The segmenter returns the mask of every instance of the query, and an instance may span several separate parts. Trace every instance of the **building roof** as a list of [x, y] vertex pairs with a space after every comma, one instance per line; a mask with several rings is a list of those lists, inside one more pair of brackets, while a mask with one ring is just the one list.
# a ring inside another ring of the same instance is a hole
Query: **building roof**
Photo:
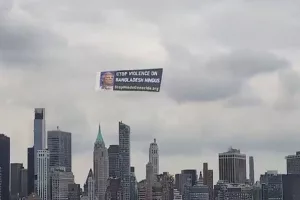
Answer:
[[99, 125], [97, 137], [95, 143], [96, 144], [97, 143], [101, 143], [105, 144], [104, 141], [101, 131], [101, 128], [99, 123]]

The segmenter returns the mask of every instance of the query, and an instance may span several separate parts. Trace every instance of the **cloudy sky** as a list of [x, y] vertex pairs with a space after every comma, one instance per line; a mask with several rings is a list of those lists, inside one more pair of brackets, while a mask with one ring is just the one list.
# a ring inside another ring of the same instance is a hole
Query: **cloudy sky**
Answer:
[[[300, 102], [300, 22], [300, 1], [258, 0], [203, 1], [196, 0], [184, 1], [180, 0], [150, 1], [128, 0], [124, 1], [80, 0], [0, 0], [0, 131], [11, 137], [11, 161], [27, 163], [26, 149], [33, 144], [33, 111], [35, 107], [46, 107], [47, 129], [55, 129], [57, 125], [63, 130], [73, 132], [73, 169], [78, 183], [83, 183], [92, 164], [93, 145], [97, 132], [98, 125], [100, 121], [106, 145], [118, 144], [118, 120], [130, 125], [132, 130], [131, 141], [132, 165], [136, 167], [136, 174], [139, 181], [145, 177], [145, 168], [148, 158], [149, 143], [156, 137], [160, 148], [160, 171], [168, 171], [173, 174], [187, 168], [195, 168], [201, 171], [203, 162], [208, 162], [215, 173], [215, 180], [218, 180], [218, 152], [226, 151], [230, 145], [249, 155], [253, 155], [255, 159], [256, 177], [266, 170], [277, 169], [284, 174], [286, 170], [284, 156], [300, 150]], [[164, 78], [161, 93], [131, 92], [95, 92], [96, 71], [116, 69], [160, 68], [164, 68]]]

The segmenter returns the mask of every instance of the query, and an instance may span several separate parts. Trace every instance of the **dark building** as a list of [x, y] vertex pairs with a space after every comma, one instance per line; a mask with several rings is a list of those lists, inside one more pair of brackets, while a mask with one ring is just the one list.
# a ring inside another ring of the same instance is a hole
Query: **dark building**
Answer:
[[86, 179], [86, 181], [83, 186], [83, 193], [86, 197], [88, 194], [88, 179], [91, 177], [93, 177], [93, 172], [91, 168], [88, 173], [88, 175]]
[[[277, 199], [281, 199], [283, 200], [283, 189], [282, 175], [277, 173], [276, 171], [270, 171], [268, 172], [267, 172], [263, 175], [261, 175], [260, 180], [260, 181], [262, 185], [262, 200]], [[291, 200], [293, 200], [292, 198]]]
[[10, 186], [11, 196], [11, 200], [19, 199], [19, 195], [21, 191], [21, 171], [23, 168], [23, 164], [21, 163], [11, 163], [10, 174], [11, 172], [10, 179]]
[[71, 133], [62, 131], [57, 127], [57, 130], [49, 131], [48, 132], [47, 141], [48, 145], [48, 149], [50, 152], [50, 167], [65, 167], [67, 173], [72, 171], [72, 146]]
[[230, 183], [240, 183], [244, 184], [246, 181], [246, 155], [240, 153], [240, 150], [231, 148], [228, 151], [223, 153], [219, 153], [219, 180], [227, 181]]
[[106, 200], [122, 200], [122, 196], [121, 179], [119, 178], [112, 178], [112, 177], [108, 179], [108, 184], [106, 192], [105, 197]]
[[68, 200], [80, 200], [80, 184], [75, 184], [75, 183], [73, 184], [69, 184], [68, 187]]
[[213, 200], [214, 198], [214, 192], [213, 188], [214, 184], [213, 179], [213, 170], [208, 170], [207, 173], [207, 183], [209, 194], [209, 200]]
[[119, 145], [110, 145], [108, 149], [109, 165], [109, 177], [120, 177], [119, 170]]
[[27, 155], [27, 186], [27, 195], [29, 195], [33, 193], [34, 191], [34, 185], [35, 177], [34, 172], [35, 174], [34, 165], [35, 165], [34, 158], [34, 147], [30, 147], [32, 148], [28, 148]]
[[299, 151], [294, 155], [290, 155], [286, 156], [287, 173], [288, 174], [300, 174], [300, 151]]
[[206, 185], [207, 185], [207, 179], [208, 167], [208, 163], [203, 163], [203, 171], [202, 169], [203, 173], [203, 184]]
[[21, 168], [20, 177], [20, 193], [19, 195], [21, 198], [29, 196], [27, 195], [28, 189], [27, 185], [28, 183], [28, 170], [23, 168], [22, 170]]
[[249, 175], [250, 183], [253, 184], [255, 183], [254, 174], [254, 160], [253, 156], [249, 156]]
[[181, 171], [180, 180], [180, 190], [179, 190], [182, 194], [184, 191], [185, 186], [189, 186], [187, 187], [194, 186], [196, 184], [197, 178], [197, 171], [194, 169], [185, 169], [187, 170], [183, 170]]
[[1, 177], [0, 200], [5, 200], [10, 198], [10, 192], [9, 188], [10, 184], [10, 138], [3, 134], [0, 134], [0, 159]]
[[175, 187], [179, 192], [180, 188], [180, 174], [175, 174]]
[[131, 200], [138, 200], [138, 189], [137, 182], [135, 174], [135, 169], [136, 168], [132, 167], [129, 169], [131, 170], [130, 185], [130, 196]]
[[300, 184], [300, 174], [288, 174], [286, 175], [282, 175], [283, 190], [283, 194], [284, 200], [289, 200], [300, 199], [300, 192], [299, 188]]

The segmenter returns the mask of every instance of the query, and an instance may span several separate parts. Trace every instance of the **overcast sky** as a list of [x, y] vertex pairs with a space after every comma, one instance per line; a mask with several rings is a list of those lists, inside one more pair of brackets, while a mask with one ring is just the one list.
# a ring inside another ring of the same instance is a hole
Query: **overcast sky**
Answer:
[[[83, 184], [89, 170], [93, 166], [92, 159], [93, 144], [96, 138], [98, 125], [100, 121], [105, 142], [107, 146], [118, 143], [118, 120], [131, 125], [131, 164], [136, 167], [136, 174], [139, 181], [145, 177], [145, 166], [148, 160], [148, 148], [153, 139], [157, 138], [160, 150], [160, 172], [167, 171], [174, 174], [188, 168], [202, 169], [202, 163], [207, 161], [214, 172], [215, 182], [218, 178], [218, 153], [226, 151], [231, 145], [246, 154], [254, 156], [256, 178], [267, 170], [278, 169], [282, 174], [286, 172], [284, 156], [300, 150], [300, 56], [300, 1], [254, 0], [207, 1], [191, 0], [187, 1], [177, 0], [151, 1], [129, 0], [124, 1], [80, 0], [0, 0], [0, 131], [11, 137], [11, 162], [22, 162], [27, 165], [27, 148], [33, 144], [33, 111], [35, 107], [46, 107], [47, 130], [55, 129], [59, 125], [61, 130], [72, 132], [73, 146], [73, 168], [77, 183]], [[165, 68], [161, 93], [133, 92], [95, 92], [96, 72], [105, 70], [155, 68]]]

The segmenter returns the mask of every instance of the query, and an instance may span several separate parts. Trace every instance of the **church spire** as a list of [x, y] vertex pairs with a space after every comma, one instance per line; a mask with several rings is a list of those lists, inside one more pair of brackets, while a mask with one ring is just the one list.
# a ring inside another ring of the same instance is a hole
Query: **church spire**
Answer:
[[101, 143], [105, 144], [104, 141], [101, 131], [100, 122], [99, 125], [97, 137], [95, 143], [96, 144], [97, 143]]

